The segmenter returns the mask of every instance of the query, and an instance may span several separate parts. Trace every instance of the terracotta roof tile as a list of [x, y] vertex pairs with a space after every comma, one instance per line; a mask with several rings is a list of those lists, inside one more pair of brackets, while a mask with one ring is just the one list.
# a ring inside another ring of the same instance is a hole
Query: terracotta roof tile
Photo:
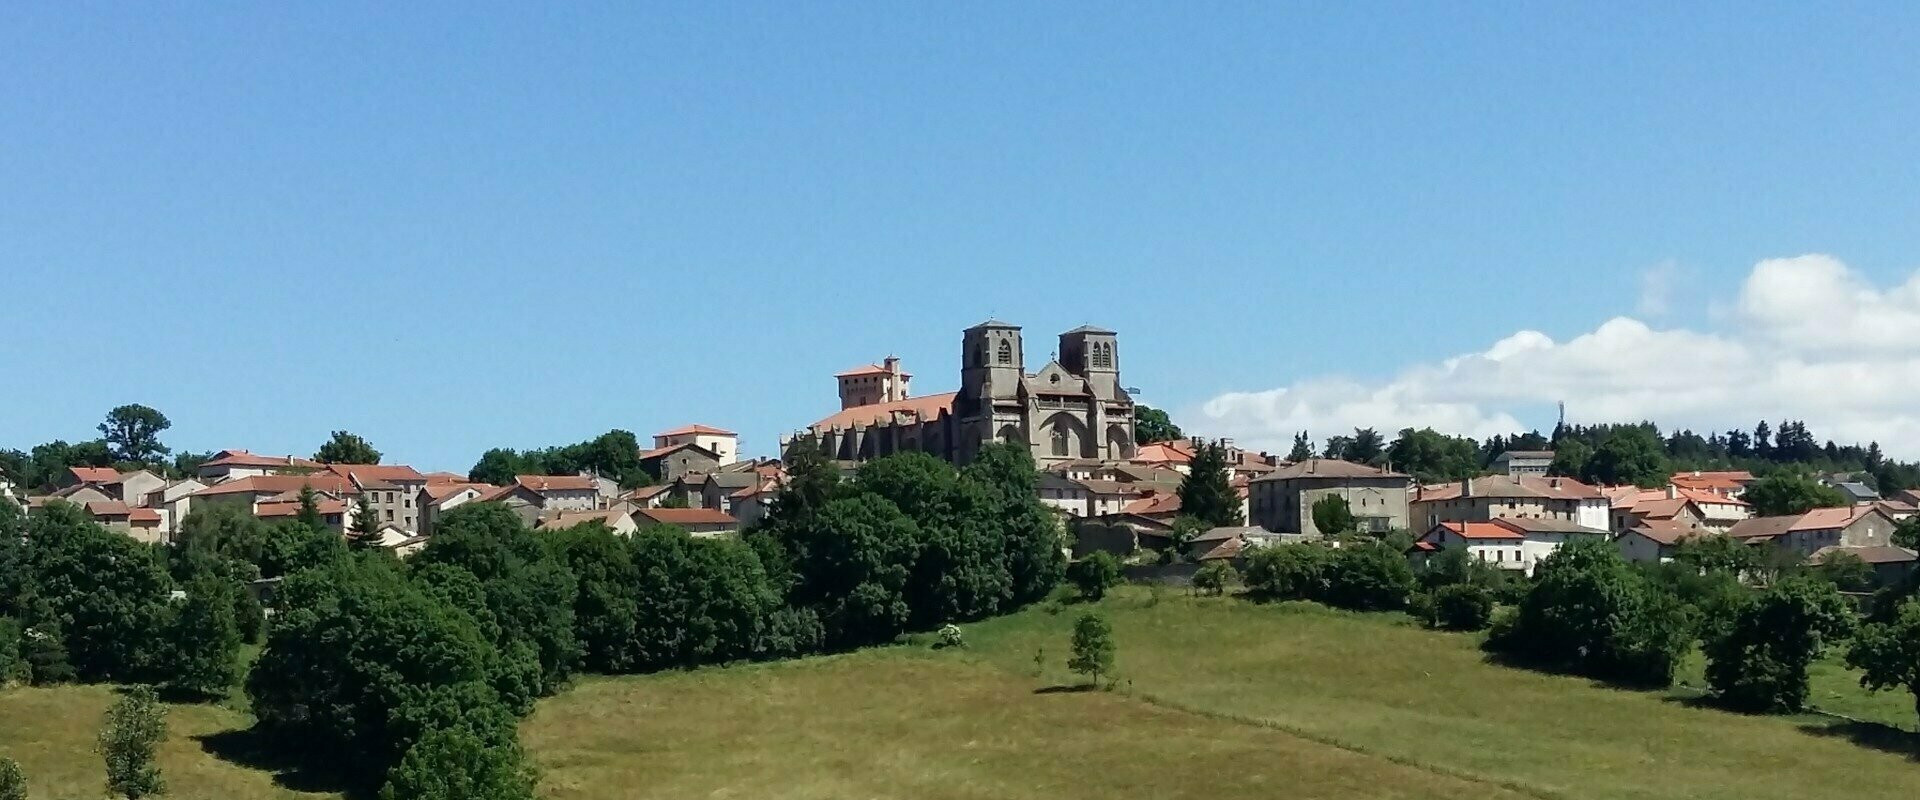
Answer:
[[202, 466], [217, 466], [271, 468], [319, 469], [325, 466], [318, 462], [289, 455], [283, 456], [269, 456], [254, 454], [243, 449], [231, 449], [218, 452], [214, 458], [202, 463]]
[[145, 523], [156, 524], [161, 521], [161, 515], [157, 510], [149, 508], [135, 508], [128, 511], [128, 519], [130, 523]]
[[98, 484], [113, 483], [119, 480], [119, 472], [112, 467], [70, 467], [68, 471], [80, 484]]
[[701, 424], [693, 424], [655, 434], [656, 437], [692, 435], [735, 436], [735, 432]]
[[537, 493], [543, 493], [549, 491], [566, 491], [597, 490], [598, 485], [594, 477], [583, 475], [567, 475], [555, 476], [533, 475], [518, 475], [515, 480], [517, 484]]
[[891, 402], [873, 404], [844, 409], [809, 426], [816, 431], [837, 427], [850, 428], [860, 425], [872, 425], [878, 422], [890, 419], [894, 412], [904, 412], [922, 421], [929, 421], [951, 412], [956, 393], [950, 392]]
[[94, 517], [127, 516], [130, 512], [129, 507], [123, 502], [114, 500], [94, 501], [84, 504], [87, 512]]
[[214, 496], [238, 493], [278, 494], [290, 491], [297, 491], [304, 486], [312, 486], [315, 490], [337, 494], [351, 493], [354, 489], [345, 478], [329, 473], [323, 472], [305, 475], [258, 475], [221, 483], [195, 492], [191, 496]]
[[1484, 540], [1505, 539], [1525, 539], [1523, 533], [1494, 522], [1443, 522], [1436, 526], [1435, 530], [1444, 529], [1466, 539]]
[[737, 524], [738, 520], [722, 511], [704, 508], [646, 508], [633, 511], [637, 523], [643, 519], [653, 523], [675, 525], [698, 524]]
[[1409, 479], [1407, 475], [1361, 464], [1333, 459], [1309, 459], [1284, 466], [1272, 473], [1255, 479], [1261, 481], [1305, 479], [1380, 478]]

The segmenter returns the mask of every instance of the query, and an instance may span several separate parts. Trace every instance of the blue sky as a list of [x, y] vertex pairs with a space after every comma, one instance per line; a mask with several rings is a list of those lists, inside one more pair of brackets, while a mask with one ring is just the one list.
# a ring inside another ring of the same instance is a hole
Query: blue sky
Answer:
[[[15, 5], [0, 9], [0, 280], [5, 296], [0, 448], [87, 437], [108, 407], [141, 401], [170, 415], [175, 448], [309, 453], [336, 427], [364, 434], [395, 461], [464, 471], [485, 447], [570, 443], [618, 426], [642, 434], [694, 421], [740, 430], [750, 453], [837, 407], [831, 373], [896, 352], [924, 393], [952, 388], [960, 329], [992, 314], [1044, 338], [1087, 321], [1120, 330], [1124, 379], [1193, 428], [1267, 443], [1288, 425], [1339, 426], [1359, 411], [1246, 409], [1233, 392], [1296, 398], [1326, 379], [1378, 394], [1407, 374], [1532, 330], [1565, 344], [1627, 314], [1653, 328], [1740, 342], [1755, 334], [1739, 315], [1758, 262], [1823, 252], [1897, 313], [1920, 255], [1920, 53], [1909, 41], [1920, 14], [1907, 5], [1617, 4], [1162, 4], [683, 4], [330, 4]], [[1474, 399], [1474, 425], [1551, 425], [1549, 388]], [[1743, 426], [1773, 406], [1624, 404], [1586, 407]], [[1781, 408], [1871, 438], [1882, 411]], [[1380, 412], [1383, 428], [1429, 421], [1417, 406]]]

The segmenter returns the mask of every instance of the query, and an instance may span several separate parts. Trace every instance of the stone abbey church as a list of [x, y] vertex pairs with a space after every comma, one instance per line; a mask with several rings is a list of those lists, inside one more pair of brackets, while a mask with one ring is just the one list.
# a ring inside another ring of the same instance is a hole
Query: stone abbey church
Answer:
[[1120, 384], [1116, 332], [1086, 325], [1059, 335], [1056, 359], [1029, 373], [1021, 327], [990, 319], [963, 331], [959, 391], [915, 397], [910, 392], [911, 377], [894, 357], [837, 374], [841, 410], [808, 428], [834, 459], [860, 461], [902, 451], [922, 450], [959, 464], [969, 462], [982, 445], [995, 440], [1024, 443], [1042, 466], [1075, 459], [1115, 461], [1131, 458], [1135, 451], [1134, 402]]

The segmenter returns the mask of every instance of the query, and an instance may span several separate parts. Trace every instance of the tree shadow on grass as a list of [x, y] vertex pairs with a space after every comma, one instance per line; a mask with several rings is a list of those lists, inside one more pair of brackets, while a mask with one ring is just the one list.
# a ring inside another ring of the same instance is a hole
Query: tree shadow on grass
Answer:
[[1799, 726], [1802, 731], [1817, 736], [1846, 739], [1859, 746], [1903, 756], [1912, 761], [1920, 762], [1920, 734], [1883, 724], [1863, 721], [1834, 721], [1808, 722]]
[[1100, 687], [1096, 684], [1086, 683], [1088, 684], [1052, 685], [1033, 690], [1033, 694], [1038, 695], [1083, 693], [1098, 691]]
[[256, 728], [223, 731], [195, 736], [204, 752], [230, 764], [271, 774], [276, 785], [292, 791], [322, 793], [340, 793], [353, 800], [363, 800], [374, 797], [374, 791], [365, 779], [338, 759], [330, 758], [318, 749], [298, 750], [276, 741]]

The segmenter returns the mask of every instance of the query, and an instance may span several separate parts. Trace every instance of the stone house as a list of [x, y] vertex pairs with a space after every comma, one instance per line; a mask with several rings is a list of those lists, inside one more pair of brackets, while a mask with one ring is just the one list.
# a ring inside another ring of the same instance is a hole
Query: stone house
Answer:
[[693, 442], [683, 442], [642, 452], [639, 457], [642, 468], [657, 481], [672, 482], [689, 473], [708, 473], [716, 471], [722, 464], [719, 455]]
[[1806, 556], [1828, 547], [1872, 547], [1889, 545], [1895, 522], [1883, 512], [1871, 506], [1814, 509], [1802, 515], [1758, 517], [1738, 522], [1726, 534], [1751, 545], [1769, 545]]
[[654, 434], [654, 451], [685, 444], [693, 445], [711, 454], [717, 462], [716, 467], [739, 461], [738, 435], [734, 432], [706, 425], [694, 424]]
[[1873, 570], [1876, 586], [1892, 586], [1902, 584], [1915, 570], [1916, 564], [1920, 562], [1920, 554], [1913, 550], [1889, 544], [1855, 547], [1841, 546], [1830, 546], [1819, 549], [1809, 556], [1808, 564], [1822, 564], [1830, 555], [1845, 554], [1858, 558]]
[[1493, 475], [1418, 488], [1410, 504], [1412, 516], [1418, 525], [1430, 527], [1441, 522], [1488, 521], [1504, 518], [1530, 518], [1568, 521], [1584, 528], [1606, 530], [1609, 526], [1609, 498], [1597, 489], [1574, 479], [1523, 474], [1519, 476]]
[[1345, 499], [1360, 529], [1381, 534], [1392, 529], [1408, 529], [1411, 521], [1410, 507], [1411, 479], [1407, 475], [1361, 464], [1329, 459], [1307, 459], [1278, 469], [1263, 477], [1251, 481], [1249, 487], [1249, 521], [1270, 531], [1321, 534], [1312, 518], [1312, 506], [1329, 495]]
[[359, 493], [358, 502], [370, 508], [379, 523], [395, 523], [410, 535], [421, 531], [421, 494], [427, 484], [427, 478], [408, 465], [328, 464], [325, 471], [348, 479]]
[[738, 520], [722, 511], [705, 508], [651, 508], [632, 511], [634, 521], [641, 526], [666, 525], [680, 528], [697, 537], [716, 537], [735, 533], [741, 528]]

